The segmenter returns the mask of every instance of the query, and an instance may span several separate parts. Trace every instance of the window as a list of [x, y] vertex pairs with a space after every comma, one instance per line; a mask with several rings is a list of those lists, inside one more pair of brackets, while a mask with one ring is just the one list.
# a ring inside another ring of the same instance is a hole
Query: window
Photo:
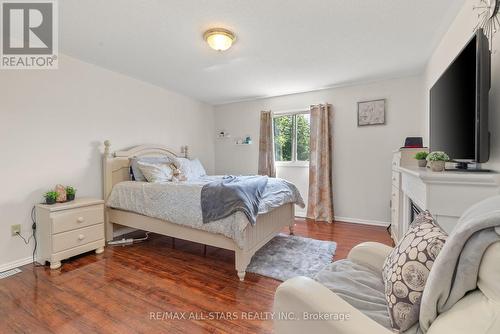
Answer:
[[307, 112], [302, 112], [298, 113], [279, 115], [273, 118], [275, 161], [280, 165], [307, 165], [309, 160], [310, 123], [310, 114]]

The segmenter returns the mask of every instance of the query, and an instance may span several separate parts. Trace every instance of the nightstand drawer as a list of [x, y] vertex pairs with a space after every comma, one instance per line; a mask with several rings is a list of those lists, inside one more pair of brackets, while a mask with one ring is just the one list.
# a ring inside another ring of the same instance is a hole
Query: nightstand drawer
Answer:
[[85, 207], [73, 210], [69, 210], [57, 212], [51, 214], [52, 222], [52, 233], [54, 234], [72, 230], [104, 222], [104, 213], [102, 204], [93, 206]]
[[55, 253], [65, 250], [69, 249], [89, 243], [95, 241], [99, 240], [104, 239], [104, 223], [95, 225], [75, 230], [58, 234], [53, 236], [52, 243], [52, 251]]

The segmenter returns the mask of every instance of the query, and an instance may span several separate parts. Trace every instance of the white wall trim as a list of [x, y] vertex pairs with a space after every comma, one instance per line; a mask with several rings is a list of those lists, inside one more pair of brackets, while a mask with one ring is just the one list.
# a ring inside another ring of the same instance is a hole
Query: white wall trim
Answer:
[[[387, 222], [372, 220], [359, 219], [357, 218], [345, 217], [335, 216], [335, 221], [348, 223], [361, 224], [375, 226], [389, 227], [390, 223], [391, 222]], [[305, 211], [296, 210], [295, 215], [295, 217], [300, 218], [306, 218], [306, 214]]]
[[23, 259], [17, 260], [0, 265], [0, 272], [2, 272], [15, 268], [28, 264], [32, 263], [32, 257], [28, 257]]
[[335, 221], [342, 222], [360, 224], [388, 227], [390, 224], [390, 222], [386, 222], [374, 220], [368, 220], [355, 218], [335, 216]]
[[305, 218], [303, 219], [307, 218], [306, 210], [302, 210], [296, 209], [295, 212], [295, 217], [298, 218]]

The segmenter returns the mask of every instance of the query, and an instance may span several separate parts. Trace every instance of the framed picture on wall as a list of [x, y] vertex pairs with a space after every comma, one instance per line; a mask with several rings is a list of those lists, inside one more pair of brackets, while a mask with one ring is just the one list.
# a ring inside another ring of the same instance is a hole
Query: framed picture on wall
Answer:
[[377, 100], [358, 102], [358, 126], [381, 125], [385, 124], [385, 110], [386, 100], [382, 98], [381, 100]]

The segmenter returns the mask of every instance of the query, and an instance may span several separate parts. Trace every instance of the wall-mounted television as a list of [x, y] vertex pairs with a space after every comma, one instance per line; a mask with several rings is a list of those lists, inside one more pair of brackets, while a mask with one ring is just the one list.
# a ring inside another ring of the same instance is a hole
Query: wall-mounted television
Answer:
[[490, 147], [490, 136], [488, 125], [489, 92], [491, 84], [491, 56], [488, 40], [483, 31], [479, 29], [430, 90], [430, 151], [445, 151], [453, 161], [457, 162], [457, 169], [467, 169], [468, 163], [483, 163], [489, 161]]

